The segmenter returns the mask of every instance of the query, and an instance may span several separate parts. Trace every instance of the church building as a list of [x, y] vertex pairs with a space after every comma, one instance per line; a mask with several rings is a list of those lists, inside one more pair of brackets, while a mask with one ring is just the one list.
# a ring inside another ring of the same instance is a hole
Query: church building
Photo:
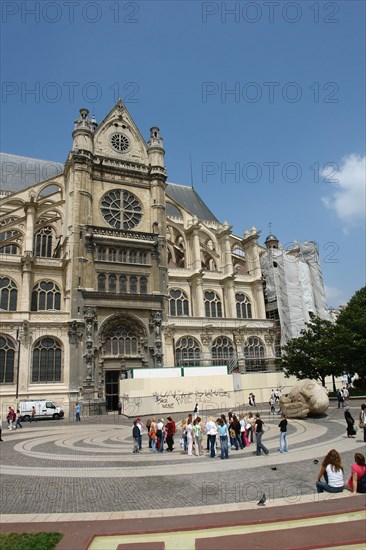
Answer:
[[[82, 108], [74, 126], [72, 147], [64, 164], [2, 154], [0, 197], [0, 396], [6, 401], [29, 398], [48, 398], [70, 406], [77, 401], [91, 403], [115, 411], [119, 398], [119, 380], [131, 376], [132, 370], [157, 367], [226, 365], [229, 372], [241, 373], [275, 371], [281, 344], [298, 333], [312, 315], [328, 316], [317, 251], [314, 243], [294, 244], [293, 250], [284, 252], [275, 236], [270, 234], [263, 246], [259, 243], [260, 235], [254, 226], [236, 236], [227, 222], [221, 223], [192, 187], [167, 182], [163, 141], [158, 127], [152, 127], [146, 142], [121, 99], [100, 125]], [[291, 288], [286, 282], [292, 280], [296, 270], [297, 284]], [[297, 333], [288, 328], [296, 321]], [[293, 262], [285, 264], [289, 254]]]

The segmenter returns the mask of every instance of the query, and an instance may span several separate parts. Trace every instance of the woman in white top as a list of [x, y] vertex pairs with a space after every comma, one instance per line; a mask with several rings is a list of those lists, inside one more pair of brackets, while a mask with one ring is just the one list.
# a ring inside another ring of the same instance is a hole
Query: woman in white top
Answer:
[[193, 438], [193, 428], [191, 419], [189, 418], [187, 422], [186, 429], [185, 427], [187, 438], [187, 444], [188, 456], [192, 456]]
[[[341, 463], [341, 459], [339, 453], [333, 448], [326, 456], [323, 461], [321, 469], [319, 473], [317, 482], [316, 483], [317, 492], [320, 493], [326, 492], [333, 493], [343, 492], [344, 484], [343, 467]], [[324, 476], [325, 481], [323, 483], [320, 479]]]

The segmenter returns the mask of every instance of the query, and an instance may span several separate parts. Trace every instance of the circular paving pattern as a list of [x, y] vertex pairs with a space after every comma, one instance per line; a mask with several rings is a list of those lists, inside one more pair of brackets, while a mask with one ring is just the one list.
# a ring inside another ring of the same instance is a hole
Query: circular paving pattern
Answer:
[[[102, 421], [74, 423], [39, 422], [10, 433], [5, 430], [1, 451], [2, 463], [0, 469], [2, 480], [1, 511], [6, 514], [17, 513], [29, 513], [30, 502], [34, 513], [84, 511], [105, 511], [164, 508], [190, 507], [256, 500], [263, 490], [271, 498], [288, 498], [296, 499], [314, 492], [314, 485], [320, 466], [314, 464], [314, 458], [320, 462], [329, 449], [336, 448], [341, 454], [347, 477], [354, 452], [364, 448], [360, 433], [354, 440], [345, 437], [345, 423], [342, 411], [333, 410], [325, 419], [290, 420], [288, 434], [289, 452], [281, 454], [277, 451], [279, 438], [278, 417], [263, 416], [267, 428], [262, 440], [270, 452], [269, 456], [254, 456], [255, 446], [230, 452], [229, 460], [211, 459], [207, 453], [200, 457], [184, 455], [179, 447], [180, 431], [175, 438], [175, 452], [153, 453], [148, 449], [146, 434], [143, 438], [143, 451], [132, 455], [131, 421], [123, 420], [116, 422], [105, 416]], [[352, 415], [358, 414], [356, 406]]]

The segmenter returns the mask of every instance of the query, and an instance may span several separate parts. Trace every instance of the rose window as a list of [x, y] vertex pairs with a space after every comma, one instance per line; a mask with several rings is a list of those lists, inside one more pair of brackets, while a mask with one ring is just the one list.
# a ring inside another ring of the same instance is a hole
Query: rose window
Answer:
[[128, 230], [133, 228], [138, 225], [142, 218], [142, 208], [139, 200], [132, 194], [126, 191], [116, 190], [107, 193], [102, 199], [101, 204], [101, 212], [104, 219], [108, 224], [117, 229], [121, 229]]
[[121, 133], [116, 133], [112, 135], [110, 139], [111, 145], [113, 149], [119, 152], [125, 152], [129, 149], [130, 145], [130, 141], [129, 141], [128, 137]]

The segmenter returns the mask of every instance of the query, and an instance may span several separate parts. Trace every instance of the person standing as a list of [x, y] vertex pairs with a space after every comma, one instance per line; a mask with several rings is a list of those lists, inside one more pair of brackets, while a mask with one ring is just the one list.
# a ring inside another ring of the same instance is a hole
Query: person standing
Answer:
[[15, 412], [13, 408], [9, 406], [8, 419], [9, 424], [8, 429], [13, 430], [17, 429], [16, 428], [15, 423], [14, 425], [15, 417]]
[[133, 453], [139, 453], [139, 437], [140, 431], [137, 425], [137, 423], [136, 419], [133, 423], [132, 435], [133, 437]]
[[164, 450], [164, 424], [163, 419], [158, 419], [157, 425], [157, 429], [156, 433], [157, 437], [157, 444], [158, 452], [162, 453]]
[[122, 413], [122, 399], [120, 398], [118, 402], [118, 415], [121, 415]]
[[75, 420], [78, 422], [82, 421], [81, 420], [80, 415], [81, 411], [81, 407], [79, 403], [77, 401], [75, 409], [75, 418], [76, 416]]
[[192, 421], [191, 417], [188, 417], [188, 418], [185, 430], [186, 430], [187, 442], [187, 448], [188, 456], [192, 456], [193, 442], [193, 428]]
[[201, 424], [201, 419], [198, 415], [197, 418], [194, 419], [193, 424], [193, 432], [194, 440], [195, 452], [196, 456], [200, 456], [203, 454], [202, 447], [202, 439]]
[[225, 424], [222, 418], [221, 418], [217, 420], [218, 427], [218, 431], [220, 439], [221, 459], [228, 459], [228, 428], [226, 422]]
[[366, 404], [362, 404], [361, 406], [361, 410], [359, 416], [359, 428], [363, 430], [363, 440], [366, 444]]
[[340, 407], [344, 408], [344, 398], [342, 389], [338, 389], [337, 395], [338, 403], [338, 409], [342, 408]]
[[283, 453], [284, 452], [288, 452], [287, 433], [287, 423], [288, 425], [287, 419], [285, 414], [282, 414], [282, 418], [279, 424], [280, 431], [280, 435], [279, 452]]
[[29, 420], [30, 424], [32, 422], [37, 422], [36, 417], [36, 411], [35, 406], [32, 406], [31, 411], [31, 415]]
[[195, 405], [194, 412], [194, 416], [195, 414], [194, 418], [196, 419], [199, 414], [199, 406], [197, 402]]
[[168, 447], [167, 451], [171, 452], [173, 451], [174, 439], [173, 439], [176, 429], [175, 423], [172, 418], [172, 417], [168, 416], [167, 419], [166, 429], [167, 433], [166, 442]]
[[16, 412], [15, 417], [16, 425], [15, 423], [16, 428], [22, 428], [22, 424], [20, 422], [19, 418], [20, 414], [20, 410], [18, 408], [17, 410], [17, 414]]
[[139, 431], [139, 451], [142, 450], [142, 437], [143, 425], [140, 418], [137, 418], [136, 420]]
[[269, 450], [264, 446], [262, 442], [262, 438], [264, 431], [264, 422], [262, 421], [260, 417], [260, 413], [256, 413], [255, 429], [256, 439], [256, 455], [259, 456], [261, 455], [261, 451], [263, 451], [265, 455], [269, 455]]
[[346, 407], [345, 410], [344, 415], [347, 425], [347, 437], [352, 438], [353, 438], [355, 434], [354, 423], [355, 422], [349, 410], [349, 407]]
[[276, 411], [275, 410], [275, 400], [274, 395], [272, 398], [272, 395], [269, 402], [270, 408], [270, 414], [273, 414], [274, 415]]

